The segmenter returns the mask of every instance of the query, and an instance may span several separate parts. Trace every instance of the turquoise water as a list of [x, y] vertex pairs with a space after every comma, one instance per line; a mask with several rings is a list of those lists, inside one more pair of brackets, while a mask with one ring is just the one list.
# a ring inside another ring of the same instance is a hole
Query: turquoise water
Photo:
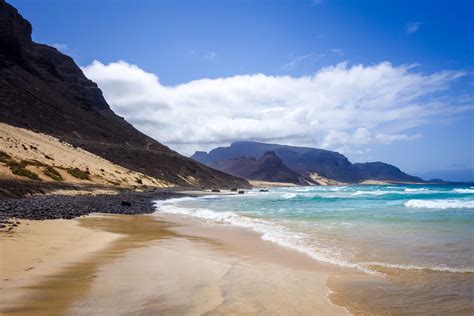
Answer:
[[305, 253], [316, 260], [337, 265], [354, 268], [372, 274], [379, 274], [380, 267], [413, 270], [429, 270], [456, 273], [474, 273], [474, 185], [389, 185], [384, 186], [328, 186], [273, 188], [266, 192], [251, 190], [242, 195], [175, 199], [159, 203], [159, 211], [193, 217], [223, 225], [233, 225], [247, 228], [262, 234], [262, 239]]

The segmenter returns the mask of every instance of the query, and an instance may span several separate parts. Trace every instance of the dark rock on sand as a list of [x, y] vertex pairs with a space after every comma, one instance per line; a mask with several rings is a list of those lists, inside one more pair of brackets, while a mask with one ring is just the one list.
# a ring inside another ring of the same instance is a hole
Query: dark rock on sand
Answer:
[[[156, 210], [153, 200], [157, 200], [187, 196], [188, 195], [172, 192], [155, 192], [153, 193], [127, 193], [115, 195], [107, 195], [87, 196], [83, 195], [77, 196], [51, 195], [31, 196], [20, 199], [0, 199], [0, 219], [5, 220], [10, 218], [21, 219], [39, 220], [48, 219], [70, 219], [92, 213], [137, 214], [149, 214]], [[131, 204], [128, 206], [122, 205], [122, 201], [127, 201]], [[13, 222], [13, 226], [17, 226]]]

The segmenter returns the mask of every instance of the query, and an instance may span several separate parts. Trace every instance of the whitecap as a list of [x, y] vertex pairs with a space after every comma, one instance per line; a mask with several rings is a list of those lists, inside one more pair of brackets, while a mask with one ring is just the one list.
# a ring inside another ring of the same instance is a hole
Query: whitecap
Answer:
[[472, 194], [470, 193], [474, 194], [474, 189], [470, 188], [472, 189], [453, 189], [453, 192], [464, 194]]
[[470, 209], [474, 209], [474, 201], [462, 200], [457, 200], [452, 199], [448, 200], [410, 200], [404, 203], [405, 206], [411, 208], [416, 208], [437, 209], [466, 209], [464, 208]]
[[295, 193], [288, 193], [286, 192], [282, 194], [281, 197], [285, 199], [291, 199], [296, 197], [298, 195]]
[[422, 192], [429, 191], [429, 189], [425, 188], [405, 188], [404, 191], [407, 192]]
[[393, 193], [399, 193], [395, 191], [385, 191], [377, 190], [375, 191], [357, 191], [351, 194], [352, 196], [367, 195], [381, 195]]

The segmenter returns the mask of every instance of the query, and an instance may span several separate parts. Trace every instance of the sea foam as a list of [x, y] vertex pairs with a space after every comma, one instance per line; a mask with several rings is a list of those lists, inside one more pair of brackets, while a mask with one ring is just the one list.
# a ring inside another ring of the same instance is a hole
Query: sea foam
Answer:
[[[188, 216], [209, 222], [225, 224], [246, 228], [261, 234], [261, 240], [269, 241], [281, 246], [292, 249], [305, 254], [318, 261], [345, 267], [358, 269], [370, 274], [378, 274], [378, 272], [372, 270], [363, 265], [351, 262], [345, 259], [337, 249], [326, 249], [322, 247], [315, 248], [315, 241], [307, 234], [300, 232], [295, 232], [284, 226], [260, 219], [245, 216], [232, 212], [217, 212], [203, 208], [198, 208], [184, 207], [175, 205], [181, 198], [162, 201], [155, 201], [158, 211], [163, 213]], [[187, 200], [190, 198], [182, 198]]]
[[[201, 207], [195, 207], [181, 204], [189, 202], [217, 198], [208, 196], [195, 198], [191, 197], [180, 198], [161, 201], [156, 201], [157, 211], [161, 213], [173, 214], [180, 216], [187, 216], [212, 223], [231, 225], [249, 229], [261, 234], [261, 239], [272, 242], [278, 245], [301, 252], [318, 261], [349, 268], [354, 268], [370, 274], [383, 275], [378, 267], [383, 267], [391, 269], [414, 270], [426, 270], [456, 273], [474, 273], [474, 269], [467, 267], [453, 267], [445, 265], [427, 264], [402, 264], [378, 262], [362, 262], [351, 259], [351, 254], [344, 250], [321, 244], [313, 235], [300, 231], [296, 231], [280, 222], [248, 216], [230, 211], [215, 211]], [[445, 209], [468, 208], [474, 208], [474, 201], [458, 200], [410, 200], [405, 202], [405, 206], [411, 208]], [[284, 192], [289, 194], [277, 194], [277, 196], [292, 199], [291, 192]]]
[[407, 192], [424, 192], [429, 190], [426, 188], [405, 188], [404, 191]]
[[471, 189], [453, 189], [453, 192], [457, 193], [466, 194], [474, 194], [474, 189], [470, 188]]
[[419, 200], [413, 199], [404, 203], [405, 206], [411, 208], [415, 208], [438, 209], [474, 209], [474, 201], [458, 200], [453, 199], [439, 200]]

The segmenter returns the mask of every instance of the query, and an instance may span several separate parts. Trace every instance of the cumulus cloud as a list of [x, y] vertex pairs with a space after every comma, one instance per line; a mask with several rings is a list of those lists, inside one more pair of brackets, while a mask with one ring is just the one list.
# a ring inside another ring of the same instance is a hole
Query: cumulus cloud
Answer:
[[412, 22], [406, 23], [405, 30], [408, 34], [414, 33], [418, 31], [418, 30], [421, 26], [423, 23], [424, 22], [417, 21], [416, 22]]
[[345, 152], [366, 150], [371, 144], [410, 141], [421, 137], [420, 133], [412, 132], [413, 128], [472, 109], [472, 105], [459, 104], [442, 96], [450, 83], [465, 73], [460, 72], [444, 71], [428, 74], [418, 73], [413, 66], [393, 66], [389, 61], [369, 66], [359, 65], [349, 66], [347, 62], [324, 68], [311, 75], [299, 77], [285, 76], [271, 76], [262, 74], [240, 75], [224, 78], [197, 80], [174, 86], [163, 86], [156, 75], [123, 61], [116, 62], [105, 65], [97, 60], [82, 69], [86, 76], [98, 83], [113, 110], [123, 116], [140, 130], [177, 150], [189, 155], [195, 150], [205, 150], [239, 140], [254, 140], [321, 147]]

